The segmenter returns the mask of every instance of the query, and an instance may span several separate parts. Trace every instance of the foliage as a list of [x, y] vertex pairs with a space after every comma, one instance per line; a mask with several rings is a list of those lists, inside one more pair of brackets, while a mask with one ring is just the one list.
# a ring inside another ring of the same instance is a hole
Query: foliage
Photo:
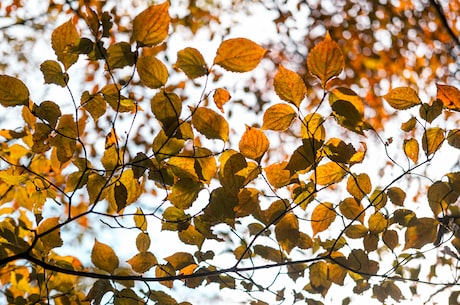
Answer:
[[[429, 299], [449, 288], [448, 302], [457, 304], [456, 273], [460, 250], [459, 219], [460, 174], [457, 167], [442, 169], [446, 156], [458, 158], [460, 91], [455, 85], [438, 82], [429, 103], [412, 83], [391, 86], [378, 97], [372, 89], [399, 72], [401, 56], [393, 50], [381, 50], [373, 57], [362, 57], [373, 43], [361, 37], [368, 46], [342, 40], [361, 24], [347, 24], [347, 30], [338, 36], [339, 25], [324, 20], [329, 30], [310, 48], [301, 70], [290, 69], [289, 52], [281, 54], [276, 45], [263, 46], [246, 37], [224, 38], [209, 61], [202, 50], [189, 46], [179, 50], [173, 64], [163, 54], [170, 50], [170, 29], [186, 23], [193, 34], [216, 16], [190, 2], [191, 19], [174, 17], [168, 1], [149, 6], [132, 17], [128, 26], [116, 12], [104, 11], [100, 0], [76, 6], [67, 2], [71, 16], [53, 30], [50, 43], [57, 58], [45, 60], [39, 67], [46, 87], [67, 90], [67, 99], [57, 95], [54, 100], [33, 101], [33, 89], [18, 77], [0, 74], [0, 105], [9, 112], [21, 111], [21, 126], [1, 128], [0, 213], [0, 290], [8, 304], [145, 304], [183, 304], [173, 287], [200, 291], [205, 288], [246, 292], [253, 304], [286, 300], [319, 304], [339, 286], [352, 287], [353, 294], [365, 294], [383, 302], [390, 298], [398, 302], [419, 295]], [[247, 116], [229, 112], [238, 103], [232, 96], [239, 93], [220, 83], [221, 78], [265, 68], [275, 63], [274, 73], [263, 74], [274, 88], [247, 89], [261, 99], [271, 93], [271, 101], [259, 103], [258, 123], [245, 122]], [[405, 6], [386, 6], [374, 1], [358, 12], [373, 11], [371, 18], [386, 26], [395, 9], [405, 14], [408, 24], [421, 13], [417, 7], [409, 17]], [[81, 92], [73, 89], [70, 83], [85, 71]], [[278, 27], [291, 17], [279, 8]], [[381, 69], [386, 57], [397, 59], [393, 66]], [[441, 61], [429, 65], [432, 70], [440, 69], [443, 55], [432, 55]], [[17, 0], [5, 9], [11, 15], [21, 4]], [[369, 92], [365, 92], [363, 75], [368, 75]], [[431, 37], [435, 31], [427, 27], [422, 32]], [[353, 296], [351, 292], [342, 302], [349, 303]], [[423, 287], [430, 287], [432, 292], [427, 297]], [[237, 126], [245, 124], [243, 132], [237, 133]], [[317, 15], [325, 12], [316, 3]], [[454, 278], [445, 279], [446, 268]], [[66, 5], [54, 9], [62, 14]], [[436, 1], [432, 7], [442, 13]]]

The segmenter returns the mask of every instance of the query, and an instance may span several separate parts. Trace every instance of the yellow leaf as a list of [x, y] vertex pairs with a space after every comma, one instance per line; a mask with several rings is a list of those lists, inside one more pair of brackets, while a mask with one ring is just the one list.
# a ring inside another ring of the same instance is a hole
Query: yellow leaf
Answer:
[[68, 114], [64, 114], [59, 120], [57, 128], [58, 133], [56, 137], [52, 138], [51, 144], [56, 147], [57, 158], [61, 164], [61, 166], [65, 163], [70, 160], [76, 151], [76, 141], [77, 133], [76, 124], [74, 120], [72, 115]]
[[153, 151], [158, 159], [162, 159], [177, 155], [184, 146], [185, 142], [183, 139], [179, 139], [172, 137], [168, 137], [165, 132], [162, 128], [159, 132], [154, 139], [152, 146]]
[[95, 122], [96, 121], [106, 112], [107, 104], [102, 95], [100, 94], [90, 95], [88, 91], [84, 91], [81, 97], [80, 102], [80, 103], [85, 110], [89, 112], [89, 113]]
[[403, 149], [406, 156], [416, 164], [418, 160], [419, 152], [419, 145], [416, 139], [410, 138], [412, 139], [405, 139], [403, 143]]
[[208, 108], [204, 107], [199, 107], [193, 111], [192, 122], [193, 125], [198, 131], [209, 139], [220, 139], [225, 142], [228, 140], [229, 132], [229, 128], [228, 123], [225, 118], [214, 111]]
[[292, 213], [288, 213], [282, 217], [280, 221], [276, 224], [275, 229], [276, 238], [278, 241], [282, 249], [286, 251], [289, 254], [293, 248], [297, 246], [300, 235], [299, 228], [299, 222], [296, 216]]
[[1, 181], [7, 185], [9, 186], [20, 185], [24, 183], [28, 180], [29, 180], [29, 176], [27, 173], [19, 174], [21, 175], [13, 174], [12, 174], [4, 170], [2, 171], [0, 171], [0, 181]]
[[364, 221], [365, 211], [363, 206], [362, 203], [354, 198], [349, 197], [340, 202], [339, 207], [340, 211], [343, 215], [345, 217], [351, 220], [355, 220], [355, 219], [361, 222], [362, 224]]
[[304, 119], [301, 126], [301, 135], [302, 139], [308, 139], [312, 138], [322, 143], [325, 139], [326, 135], [326, 131], [323, 125], [324, 119], [320, 114], [316, 113], [309, 113]]
[[207, 65], [201, 53], [195, 48], [188, 47], [179, 51], [177, 54], [177, 59], [176, 63], [174, 67], [182, 70], [190, 79], [194, 79], [208, 74], [209, 73]]
[[194, 152], [195, 162], [195, 168], [198, 176], [200, 180], [209, 184], [212, 178], [214, 178], [215, 174], [217, 170], [217, 165], [215, 157], [213, 152], [206, 148], [196, 147]]
[[180, 209], [186, 209], [190, 208], [193, 202], [197, 199], [198, 195], [202, 188], [202, 184], [192, 179], [183, 178], [181, 179], [173, 185], [171, 192], [168, 196], [168, 200], [176, 207]]
[[170, 16], [168, 11], [169, 7], [168, 1], [162, 2], [162, 4], [151, 6], [143, 11], [134, 18], [133, 23], [132, 39], [137, 42], [140, 47], [147, 46], [151, 47], [159, 44], [167, 38], [169, 29]]
[[158, 264], [156, 257], [150, 252], [140, 252], [127, 261], [128, 264], [130, 264], [133, 270], [138, 273], [142, 273], [146, 272], [156, 265]]
[[135, 61], [135, 53], [131, 49], [131, 44], [124, 42], [118, 42], [120, 43], [115, 43], [111, 45], [107, 50], [107, 69], [110, 70], [121, 68], [134, 65]]
[[190, 253], [184, 252], [177, 252], [170, 256], [164, 258], [164, 260], [171, 264], [175, 270], [180, 270], [190, 265], [194, 265], [195, 261], [193, 257]]
[[189, 156], [174, 156], [169, 159], [168, 164], [173, 168], [171, 168], [175, 175], [177, 175], [179, 178], [184, 179], [188, 178], [196, 181], [200, 181], [196, 171], [195, 166], [195, 160]]
[[346, 236], [352, 239], [358, 239], [362, 238], [368, 234], [368, 230], [367, 227], [362, 224], [353, 224], [346, 228], [345, 233]]
[[269, 140], [263, 132], [258, 129], [254, 127], [246, 126], [246, 130], [243, 135], [239, 143], [239, 149], [242, 154], [247, 158], [255, 160], [259, 162], [262, 157], [269, 148]]
[[241, 154], [233, 150], [225, 150], [219, 158], [220, 165], [219, 176], [219, 180], [222, 186], [227, 190], [232, 193], [237, 194], [240, 188], [242, 188], [247, 178], [238, 174], [241, 170], [245, 169], [248, 165], [244, 156]]
[[316, 206], [312, 213], [311, 218], [311, 224], [313, 231], [313, 236], [320, 232], [324, 231], [329, 228], [329, 227], [336, 217], [336, 213], [334, 209], [333, 204], [328, 202], [323, 202]]
[[283, 65], [279, 65], [279, 69], [274, 79], [274, 88], [277, 95], [283, 100], [292, 103], [298, 108], [305, 97], [307, 93], [307, 89], [305, 84], [302, 78], [296, 73], [288, 69], [286, 69]]
[[102, 93], [104, 97], [107, 102], [112, 108], [114, 110], [118, 112], [133, 112], [141, 109], [139, 106], [134, 104], [132, 100], [125, 97], [120, 92], [121, 88], [119, 85], [113, 84], [109, 84], [104, 86], [100, 92]]
[[0, 104], [4, 107], [10, 107], [22, 105], [28, 105], [29, 101], [29, 90], [22, 81], [16, 78], [6, 75], [0, 75]]
[[136, 239], [136, 246], [139, 252], [143, 253], [147, 251], [149, 249], [151, 242], [151, 240], [148, 234], [143, 232], [139, 233]]
[[33, 109], [33, 113], [39, 118], [49, 123], [49, 125], [53, 128], [55, 128], [58, 120], [61, 115], [60, 107], [55, 103], [51, 101], [44, 101], [38, 106], [34, 105]]
[[441, 100], [445, 107], [449, 109], [460, 110], [460, 90], [452, 86], [437, 84], [436, 83], [437, 91], [437, 99]]
[[261, 214], [260, 206], [260, 202], [258, 197], [259, 195], [259, 190], [252, 188], [242, 188], [238, 194], [238, 205], [234, 207], [235, 217], [245, 217], [251, 215], [256, 216]]
[[322, 261], [320, 261], [311, 265], [309, 269], [309, 274], [311, 286], [312, 286], [314, 290], [322, 294], [324, 298], [326, 294], [332, 283], [328, 278], [328, 264]]
[[278, 188], [285, 186], [293, 182], [294, 178], [298, 177], [296, 176], [298, 175], [292, 176], [291, 175], [290, 171], [285, 169], [288, 163], [288, 162], [284, 161], [283, 162], [277, 163], [272, 164], [264, 168], [264, 170], [267, 176], [267, 178], [269, 182], [273, 187]]
[[387, 228], [388, 224], [388, 221], [381, 212], [376, 212], [369, 217], [368, 222], [369, 232], [377, 234], [382, 232]]
[[53, 32], [51, 37], [52, 47], [56, 54], [59, 61], [63, 64], [66, 71], [72, 65], [78, 60], [79, 55], [78, 50], [78, 46], [80, 41], [80, 37], [71, 19], [70, 20], [56, 28]]
[[411, 248], [416, 249], [420, 249], [425, 245], [434, 241], [436, 237], [437, 231], [438, 222], [434, 219], [430, 218], [419, 218], [414, 225], [407, 228], [405, 235], [405, 241], [404, 250]]
[[138, 58], [137, 65], [137, 71], [142, 82], [146, 86], [153, 89], [157, 89], [165, 85], [168, 79], [168, 71], [165, 65], [159, 60], [153, 56], [142, 56]]
[[267, 51], [251, 40], [244, 38], [236, 38], [223, 41], [218, 48], [216, 56], [213, 63], [219, 65], [225, 69], [232, 72], [247, 72], [253, 70], [260, 62], [266, 53]]
[[416, 126], [417, 120], [413, 115], [408, 121], [402, 123], [401, 126], [401, 130], [408, 132], [412, 131], [415, 127]]
[[326, 84], [331, 78], [339, 76], [344, 66], [344, 60], [343, 55], [337, 43], [331, 39], [329, 32], [327, 32], [325, 39], [321, 42], [316, 45], [310, 52], [307, 59], [307, 65], [309, 70], [311, 74], [317, 77], [321, 82], [323, 88], [326, 88]]
[[363, 200], [364, 196], [370, 193], [372, 189], [372, 186], [371, 181], [369, 177], [366, 173], [360, 173], [362, 174], [354, 175], [350, 175], [347, 182], [347, 190], [350, 194], [351, 195], [359, 200]]
[[420, 104], [422, 103], [416, 91], [409, 87], [399, 87], [391, 90], [390, 92], [383, 96], [392, 107], [399, 110], [404, 110]]
[[344, 178], [347, 173], [347, 168], [345, 164], [339, 164], [335, 162], [328, 162], [328, 163], [321, 165], [317, 167], [315, 173], [313, 173], [311, 177], [317, 184], [324, 185], [333, 184], [339, 182]]
[[426, 129], [423, 135], [422, 140], [422, 147], [427, 157], [428, 156], [429, 156], [436, 152], [441, 146], [445, 139], [444, 134], [444, 130], [438, 127], [432, 127], [434, 128], [430, 128]]
[[60, 229], [55, 229], [59, 224], [59, 220], [58, 216], [53, 218], [47, 218], [41, 222], [37, 229], [37, 235], [45, 234], [39, 238], [42, 243], [43, 247], [46, 252], [63, 245], [63, 241], [60, 236]]
[[103, 243], [100, 243], [96, 238], [94, 244], [91, 254], [91, 260], [94, 265], [98, 268], [107, 272], [113, 274], [114, 270], [119, 267], [119, 260], [113, 249], [109, 246]]
[[136, 227], [143, 231], [144, 233], [147, 229], [147, 219], [144, 214], [141, 208], [137, 208], [136, 213], [133, 217]]
[[47, 60], [40, 65], [40, 69], [42, 72], [44, 76], [45, 82], [47, 84], [55, 84], [64, 87], [66, 86], [69, 79], [69, 75], [66, 73], [62, 71], [61, 67], [58, 62], [51, 60]]
[[226, 89], [222, 88], [217, 88], [214, 93], [213, 98], [215, 103], [218, 108], [222, 113], [224, 112], [223, 105], [229, 101], [231, 97], [229, 93]]
[[286, 104], [275, 104], [266, 109], [263, 116], [263, 124], [262, 128], [277, 131], [284, 131], [288, 129], [297, 115], [294, 109], [290, 106]]
[[375, 208], [377, 210], [379, 210], [385, 206], [387, 202], [388, 198], [386, 193], [381, 190], [380, 188], [376, 188], [371, 194], [369, 199], [371, 203]]
[[205, 240], [205, 238], [202, 233], [199, 232], [193, 225], [189, 225], [187, 229], [179, 231], [178, 235], [181, 241], [186, 244], [192, 245], [196, 245], [200, 250], [202, 245]]
[[335, 88], [330, 92], [329, 96], [329, 100], [331, 107], [336, 101], [341, 100], [343, 100], [348, 102], [353, 105], [353, 106], [362, 117], [364, 114], [364, 104], [362, 98], [357, 95], [354, 91], [348, 88], [344, 87], [337, 87], [339, 88]]
[[429, 205], [432, 210], [434, 215], [437, 216], [442, 212], [447, 210], [448, 206], [456, 201], [458, 197], [458, 193], [454, 192], [448, 183], [443, 181], [437, 181], [428, 188], [427, 195]]

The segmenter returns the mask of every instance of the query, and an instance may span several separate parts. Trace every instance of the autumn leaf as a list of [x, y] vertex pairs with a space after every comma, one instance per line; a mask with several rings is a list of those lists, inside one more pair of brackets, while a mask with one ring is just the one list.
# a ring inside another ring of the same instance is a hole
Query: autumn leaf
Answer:
[[37, 229], [37, 235], [44, 235], [39, 237], [43, 247], [46, 252], [63, 245], [63, 241], [60, 235], [60, 229], [56, 229], [59, 224], [59, 217], [48, 218], [43, 220], [39, 225]]
[[79, 44], [80, 38], [76, 28], [71, 19], [70, 20], [58, 27], [53, 31], [51, 39], [52, 45], [53, 50], [54, 50], [58, 60], [63, 64], [66, 71], [71, 66], [78, 60], [79, 54], [77, 50]]
[[155, 256], [150, 252], [140, 252], [127, 261], [128, 264], [130, 264], [133, 270], [138, 273], [144, 273], [151, 269], [153, 267], [158, 264], [158, 262]]
[[405, 235], [405, 241], [404, 250], [411, 248], [416, 249], [421, 249], [425, 245], [434, 241], [436, 237], [437, 229], [437, 225], [438, 225], [437, 221], [431, 218], [419, 218], [414, 225], [407, 228]]
[[260, 130], [254, 127], [246, 126], [246, 130], [243, 135], [239, 143], [239, 149], [242, 154], [246, 157], [255, 160], [259, 162], [262, 157], [267, 151], [269, 147], [269, 141], [265, 134]]
[[148, 87], [153, 89], [157, 89], [165, 85], [168, 79], [168, 71], [165, 65], [159, 60], [153, 56], [140, 56], [137, 62], [137, 71], [142, 82]]
[[347, 173], [347, 167], [343, 164], [339, 164], [335, 162], [328, 162], [317, 167], [314, 173], [312, 174], [311, 179], [318, 184], [323, 185], [333, 184], [341, 181], [345, 177]]
[[399, 87], [391, 90], [384, 96], [383, 96], [392, 107], [399, 110], [403, 110], [408, 109], [417, 105], [422, 104], [422, 103], [417, 93], [414, 89], [407, 87]]
[[355, 220], [355, 219], [361, 222], [362, 224], [364, 221], [365, 211], [363, 206], [361, 202], [356, 200], [355, 198], [348, 197], [341, 201], [339, 205], [340, 212], [344, 215], [343, 216], [351, 220]]
[[109, 273], [113, 274], [114, 270], [119, 267], [119, 260], [113, 249], [109, 246], [105, 244], [100, 242], [96, 238], [94, 244], [91, 254], [91, 260], [94, 265], [99, 269], [103, 270]]
[[253, 70], [260, 62], [266, 53], [267, 51], [251, 40], [244, 38], [236, 38], [223, 41], [218, 48], [214, 62], [216, 64], [231, 72], [247, 72]]
[[460, 90], [452, 86], [439, 84], [436, 84], [437, 92], [437, 99], [438, 99], [443, 102], [444, 107], [448, 108], [449, 109], [460, 110]]
[[328, 31], [324, 40], [317, 44], [315, 46], [310, 52], [307, 59], [307, 63], [308, 69], [312, 75], [317, 77], [321, 82], [323, 88], [326, 88], [326, 84], [331, 78], [339, 76], [344, 66], [344, 60], [343, 55], [337, 43], [333, 41]]
[[276, 237], [281, 247], [289, 254], [293, 248], [297, 246], [300, 235], [299, 230], [299, 222], [296, 216], [292, 213], [288, 213], [282, 217], [280, 221], [276, 224], [275, 231]]
[[422, 147], [427, 157], [433, 154], [437, 151], [438, 151], [445, 139], [444, 132], [445, 132], [442, 128], [436, 127], [432, 127], [434, 128], [428, 128], [424, 133], [422, 139]]
[[307, 93], [307, 89], [305, 84], [302, 78], [296, 73], [290, 70], [286, 69], [283, 65], [279, 65], [279, 69], [274, 79], [274, 88], [277, 95], [283, 100], [292, 103], [298, 108], [305, 97]]
[[392, 203], [399, 206], [403, 206], [404, 205], [404, 201], [406, 197], [406, 193], [400, 188], [398, 187], [391, 187], [387, 189], [387, 193], [388, 197]]
[[65, 72], [62, 71], [61, 67], [58, 62], [51, 60], [47, 60], [40, 65], [40, 69], [42, 72], [44, 77], [45, 83], [50, 84], [55, 84], [59, 86], [64, 87], [66, 86], [69, 79], [69, 75]]
[[267, 178], [269, 182], [273, 187], [278, 188], [282, 187], [294, 182], [296, 177], [297, 176], [292, 176], [289, 170], [285, 170], [288, 163], [285, 160], [284, 162], [276, 163], [270, 165], [264, 168], [264, 170], [267, 176]]
[[412, 139], [408, 139], [404, 140], [403, 145], [403, 149], [406, 156], [416, 164], [417, 164], [419, 153], [419, 145], [416, 139], [410, 138]]
[[29, 99], [29, 91], [25, 84], [20, 80], [16, 78], [6, 75], [0, 75], [0, 104], [4, 107], [12, 107], [22, 105], [28, 105]]
[[279, 103], [271, 106], [265, 110], [263, 117], [263, 122], [262, 129], [267, 129], [277, 131], [284, 131], [288, 129], [297, 115], [295, 111], [290, 105], [284, 104]]
[[32, 111], [33, 111], [37, 117], [45, 121], [53, 128], [55, 128], [59, 118], [61, 115], [61, 110], [59, 106], [55, 103], [51, 101], [44, 101], [40, 105], [36, 106], [35, 103]]
[[228, 122], [225, 119], [225, 118], [214, 111], [208, 108], [204, 107], [199, 107], [193, 111], [192, 122], [193, 126], [202, 134], [211, 139], [220, 139], [225, 142], [228, 140], [229, 130]]
[[217, 88], [214, 93], [213, 96], [214, 102], [219, 109], [222, 113], [224, 112], [223, 105], [227, 103], [230, 99], [231, 98], [230, 94], [227, 89], [221, 88]]
[[352, 175], [350, 175], [347, 181], [347, 190], [350, 194], [351, 195], [359, 200], [363, 199], [366, 195], [370, 193], [372, 189], [372, 186], [370, 178], [366, 173], [362, 173], [357, 175], [356, 174]]
[[108, 70], [123, 68], [127, 66], [131, 66], [134, 65], [135, 61], [136, 54], [131, 50], [131, 45], [126, 42], [120, 42], [111, 45], [107, 50], [107, 66]]
[[381, 212], [376, 212], [369, 217], [368, 222], [369, 231], [372, 233], [377, 234], [382, 232], [386, 229], [388, 225], [388, 221]]
[[188, 47], [184, 49], [177, 52], [177, 59], [176, 64], [173, 66], [183, 71], [190, 79], [194, 79], [203, 76], [207, 75], [209, 73], [207, 65], [201, 53], [195, 48]]
[[320, 232], [327, 230], [335, 219], [336, 217], [336, 213], [332, 204], [328, 202], [324, 202], [317, 205], [313, 211], [311, 217], [311, 224], [313, 231], [313, 236]]
[[132, 39], [138, 43], [141, 48], [145, 46], [149, 47], [157, 45], [164, 41], [167, 38], [169, 29], [170, 16], [168, 12], [169, 6], [168, 0], [162, 3], [162, 4], [151, 6], [143, 11], [134, 18], [133, 22]]
[[133, 217], [136, 227], [143, 231], [144, 233], [147, 229], [147, 219], [143, 212], [141, 208], [137, 208], [136, 213]]

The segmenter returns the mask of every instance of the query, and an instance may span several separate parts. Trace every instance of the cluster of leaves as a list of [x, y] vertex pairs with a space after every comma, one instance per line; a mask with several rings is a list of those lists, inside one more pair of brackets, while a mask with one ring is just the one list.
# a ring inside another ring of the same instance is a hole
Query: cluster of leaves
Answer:
[[[170, 289], [178, 279], [193, 289], [217, 283], [221, 289], [242, 289], [252, 296], [259, 292], [283, 301], [285, 290], [258, 283], [256, 273], [261, 269], [277, 268], [281, 270], [272, 281], [281, 280], [281, 272], [293, 283], [304, 283], [300, 289], [293, 289], [295, 299], [313, 303], [312, 293], [325, 297], [332, 285], [353, 285], [353, 292], [359, 294], [369, 290], [381, 302], [390, 297], [400, 302], [404, 297], [397, 282], [405, 280], [417, 282], [421, 267], [412, 267], [408, 262], [421, 259], [426, 248], [435, 249], [437, 233], [454, 232], [460, 215], [455, 203], [460, 195], [460, 172], [443, 173], [443, 180], [425, 182], [428, 216], [406, 202], [405, 181], [419, 179], [413, 173], [436, 160], [435, 156], [446, 145], [460, 150], [460, 130], [432, 124], [438, 117], [451, 118], [460, 110], [460, 91], [453, 86], [437, 84], [436, 100], [425, 104], [411, 87], [395, 87], [382, 98], [398, 112], [408, 111], [413, 116], [401, 126], [399, 153], [408, 165], [402, 166], [387, 154], [387, 158], [400, 172], [387, 184], [362, 169], [376, 161], [368, 153], [368, 135], [379, 136], [365, 114], [366, 107], [361, 96], [336, 78], [344, 71], [346, 61], [341, 49], [329, 33], [309, 51], [306, 67], [314, 79], [307, 84], [299, 73], [279, 65], [273, 78], [273, 87], [278, 99], [263, 110], [259, 127], [247, 125], [242, 135], [231, 135], [232, 122], [225, 117], [225, 109], [231, 107], [231, 92], [222, 87], [208, 89], [209, 83], [217, 82], [222, 68], [230, 73], [244, 73], [255, 69], [267, 54], [267, 49], [244, 37], [223, 40], [209, 66], [199, 49], [188, 47], [178, 51], [175, 65], [167, 66], [159, 57], [170, 28], [169, 4], [165, 2], [145, 9], [133, 19], [128, 41], [117, 41], [110, 35], [115, 22], [110, 14], [90, 8], [54, 29], [50, 42], [58, 60], [47, 60], [39, 66], [46, 84], [68, 89], [73, 108], [68, 114], [56, 101], [33, 102], [26, 84], [9, 75], [0, 75], [0, 104], [4, 107], [21, 108], [23, 127], [1, 129], [0, 214], [0, 280], [2, 292], [9, 303], [99, 304], [109, 299], [115, 304], [139, 304], [149, 301], [160, 304], [177, 304], [173, 297], [162, 291], [150, 289], [149, 282], [157, 282]], [[77, 102], [69, 85], [72, 76], [69, 69], [82, 61], [84, 56], [88, 66], [104, 66], [104, 75], [91, 89], [81, 92]], [[103, 240], [90, 229], [102, 221], [106, 230], [124, 229], [131, 234], [135, 248], [126, 258], [109, 240]], [[59, 255], [59, 248], [71, 247], [62, 236], [65, 232], [74, 236], [89, 236], [93, 244], [86, 264], [74, 256]], [[178, 245], [167, 256], [159, 255], [163, 249], [151, 244], [152, 228], [159, 225], [161, 231], [154, 231], [156, 238], [174, 232]], [[460, 250], [460, 238], [452, 236], [453, 251], [448, 247], [442, 264], [455, 266]], [[279, 155], [279, 146], [271, 142], [278, 136], [294, 144], [288, 155]], [[200, 86], [200, 97], [188, 97], [179, 92], [193, 86]], [[149, 121], [152, 132], [148, 141], [142, 133], [141, 117]], [[216, 243], [231, 251], [233, 260], [215, 250]], [[189, 80], [176, 83], [169, 76], [173, 73], [186, 76]], [[60, 212], [52, 217], [41, 212], [51, 208]], [[309, 91], [319, 92], [317, 99], [306, 99]], [[95, 279], [86, 286], [78, 283], [84, 278]], [[437, 270], [433, 267], [428, 278], [437, 278]], [[388, 148], [392, 141], [381, 141], [378, 145]], [[264, 304], [263, 300], [253, 300], [254, 304]], [[393, 264], [383, 263], [390, 256]], [[146, 290], [134, 283], [145, 283]], [[381, 281], [371, 283], [372, 276]]]

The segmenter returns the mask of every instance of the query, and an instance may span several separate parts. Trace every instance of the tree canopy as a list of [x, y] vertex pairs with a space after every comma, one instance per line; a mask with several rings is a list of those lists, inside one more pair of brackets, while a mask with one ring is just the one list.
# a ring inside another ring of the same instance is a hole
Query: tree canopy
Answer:
[[[460, 215], [459, 121], [460, 101], [460, 38], [459, 1], [303, 1], [299, 0], [219, 1], [44, 1], [39, 4], [16, 0], [0, 2], [1, 27], [0, 125], [0, 301], [11, 304], [187, 304], [245, 302], [252, 304], [294, 303], [321, 304], [331, 302], [349, 304], [360, 297], [384, 302], [459, 303]], [[264, 38], [246, 23], [261, 15], [274, 34]]]

